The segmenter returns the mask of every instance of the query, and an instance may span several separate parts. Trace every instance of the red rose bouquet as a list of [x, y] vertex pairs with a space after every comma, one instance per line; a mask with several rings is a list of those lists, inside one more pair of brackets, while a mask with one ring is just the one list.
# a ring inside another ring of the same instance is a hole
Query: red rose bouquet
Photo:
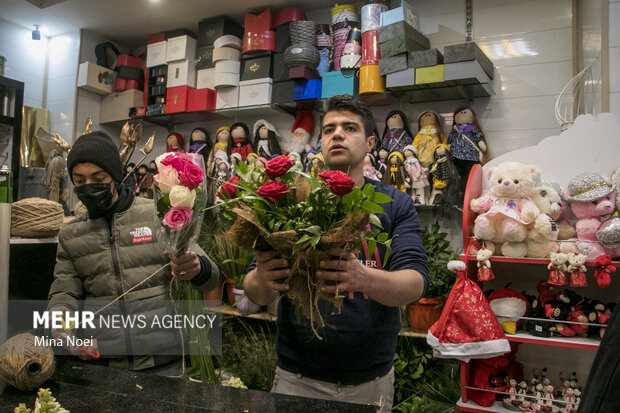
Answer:
[[322, 293], [321, 288], [324, 281], [317, 278], [314, 273], [320, 261], [349, 253], [361, 246], [361, 241], [366, 240], [372, 253], [378, 241], [389, 246], [388, 235], [370, 227], [371, 223], [380, 228], [380, 222], [376, 215], [384, 212], [379, 204], [392, 201], [389, 196], [375, 191], [374, 186], [368, 184], [359, 189], [352, 178], [339, 171], [325, 171], [316, 177], [292, 169], [293, 162], [288, 156], [279, 156], [267, 162], [264, 169], [255, 168], [251, 171], [246, 163], [240, 162], [236, 168], [237, 175], [221, 186], [218, 196], [224, 201], [217, 205], [224, 208], [224, 215], [232, 224], [225, 236], [243, 247], [261, 251], [273, 249], [289, 261], [292, 274], [287, 281], [291, 288], [285, 293], [312, 323], [313, 328], [324, 326], [318, 305], [319, 299], [327, 300], [339, 308], [342, 302], [342, 296]]

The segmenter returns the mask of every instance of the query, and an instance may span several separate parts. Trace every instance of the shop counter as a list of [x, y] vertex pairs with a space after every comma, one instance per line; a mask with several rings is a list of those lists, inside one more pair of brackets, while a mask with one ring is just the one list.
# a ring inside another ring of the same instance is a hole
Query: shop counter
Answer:
[[[283, 395], [251, 390], [247, 390], [157, 376], [136, 372], [114, 369], [105, 366], [82, 362], [75, 359], [65, 359], [57, 357], [56, 371], [53, 377], [42, 386], [51, 389], [53, 395], [61, 405], [72, 413], [93, 412], [101, 413], [110, 412], [237, 412], [244, 413], [261, 412], [288, 412], [359, 413], [376, 411], [376, 407], [370, 406]], [[37, 391], [22, 392], [7, 384], [0, 396], [0, 412], [10, 412], [20, 403], [26, 403], [27, 407], [33, 407]]]

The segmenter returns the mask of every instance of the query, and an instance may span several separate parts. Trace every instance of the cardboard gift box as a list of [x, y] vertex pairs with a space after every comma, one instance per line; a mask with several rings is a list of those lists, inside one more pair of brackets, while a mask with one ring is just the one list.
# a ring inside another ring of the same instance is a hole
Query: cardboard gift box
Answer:
[[229, 47], [240, 50], [242, 49], [242, 41], [239, 37], [232, 35], [224, 35], [217, 38], [214, 42], [213, 47], [217, 48], [222, 47]]
[[430, 49], [430, 41], [422, 34], [413, 27], [404, 21], [400, 21], [386, 26], [381, 26], [378, 31], [378, 38], [380, 45], [380, 54], [382, 58], [390, 57], [402, 53], [420, 50]]
[[164, 32], [160, 32], [149, 35], [147, 40], [147, 44], [151, 44], [161, 42], [166, 40], [166, 33]]
[[321, 97], [325, 98], [341, 94], [357, 95], [359, 92], [359, 78], [354, 71], [348, 71], [344, 73], [340, 71], [323, 72]]
[[186, 35], [168, 39], [166, 51], [166, 62], [172, 62], [189, 59], [190, 60], [194, 60], [196, 57], [196, 39]]
[[77, 84], [77, 87], [100, 94], [107, 94], [112, 92], [115, 75], [116, 75], [114, 71], [105, 67], [99, 66], [91, 62], [84, 62], [79, 65]]
[[275, 53], [283, 53], [288, 47], [292, 45], [290, 34], [290, 23], [286, 23], [276, 27], [275, 32], [276, 32], [275, 49]]
[[215, 110], [216, 92], [214, 89], [203, 88], [205, 89], [189, 89], [187, 111], [190, 112], [194, 111], [211, 110]]
[[184, 28], [178, 28], [180, 29], [175, 29], [165, 32], [166, 38], [166, 40], [183, 36], [188, 36], [193, 38], [196, 39], [197, 35], [193, 32]]
[[147, 49], [146, 67], [152, 67], [162, 65], [167, 63], [166, 58], [167, 41], [163, 41], [156, 43], [148, 44]]
[[284, 24], [294, 21], [301, 21], [306, 20], [306, 16], [304, 12], [301, 8], [297, 7], [288, 7], [276, 13], [273, 19], [273, 26], [278, 27]]
[[199, 22], [199, 26], [197, 43], [197, 47], [212, 46], [216, 39], [224, 35], [233, 35], [239, 38], [243, 38], [244, 32], [243, 27], [231, 19], [225, 16], [217, 16], [219, 17], [208, 18]]
[[409, 68], [407, 69], [387, 74], [386, 79], [386, 87], [391, 90], [409, 90], [415, 88], [415, 75], [416, 71], [415, 68]]
[[415, 68], [416, 72], [415, 77], [415, 81], [417, 85], [421, 84], [436, 83], [441, 83], [445, 81], [445, 72], [444, 65], [436, 65], [434, 66]]
[[239, 106], [239, 86], [233, 86], [235, 87], [218, 88], [216, 91], [216, 109], [235, 108]]
[[272, 103], [289, 103], [293, 101], [293, 97], [295, 81], [291, 80], [285, 81], [274, 81], [272, 89]]
[[210, 89], [215, 89], [214, 83], [215, 77], [215, 68], [211, 68], [207, 69], [202, 69], [197, 71], [197, 77], [196, 88], [199, 89], [209, 88]]
[[220, 47], [213, 49], [213, 55], [212, 60], [214, 63], [221, 60], [240, 60], [241, 52], [237, 49], [229, 47]]
[[272, 86], [273, 80], [270, 78], [262, 78], [260, 79], [255, 79], [239, 82], [239, 106], [245, 106], [267, 104], [271, 104], [272, 90]]
[[243, 49], [243, 54], [247, 53], [261, 51], [275, 51], [275, 47], [276, 37], [275, 31], [267, 31], [258, 33], [246, 32], [246, 35], [244, 36]]
[[125, 79], [135, 80], [142, 81], [144, 80], [144, 70], [140, 67], [122, 66], [118, 66], [117, 73], [117, 77]]
[[159, 84], [161, 85], [151, 86], [149, 89], [149, 93], [148, 95], [153, 97], [158, 96], [165, 95], [166, 93], [166, 87], [167, 86]]
[[241, 62], [234, 60], [221, 60], [215, 63], [215, 73], [234, 73], [239, 74], [241, 71]]
[[138, 57], [127, 55], [122, 54], [118, 56], [117, 66], [128, 66], [132, 67], [141, 68], [142, 66], [142, 60]]
[[119, 91], [133, 89], [142, 89], [142, 88], [139, 81], [135, 80], [125, 79], [116, 77], [114, 81], [114, 89], [115, 91]]
[[205, 46], [203, 47], [198, 47], [196, 50], [196, 66], [195, 66], [197, 70], [201, 69], [214, 68], [213, 57], [213, 51], [214, 47], [210, 46]]
[[167, 88], [165, 113], [172, 113], [187, 112], [187, 108], [189, 92], [193, 88], [189, 86], [180, 86], [176, 87], [171, 87]]
[[484, 53], [475, 42], [471, 42], [467, 43], [454, 45], [444, 47], [444, 63], [455, 63], [465, 61], [477, 61], [488, 76], [493, 80], [494, 72], [494, 67], [492, 62]]
[[383, 58], [378, 61], [380, 73], [383, 76], [396, 72], [404, 70], [408, 68], [408, 58], [407, 53], [402, 53], [397, 55], [386, 58]]
[[153, 67], [151, 67], [148, 72], [149, 72], [149, 77], [153, 78], [156, 77], [167, 76], [167, 69], [168, 65], [164, 64], [161, 65]]
[[214, 86], [216, 89], [223, 88], [234, 87], [239, 85], [240, 73], [224, 72], [217, 72], [216, 70], [214, 78]]
[[100, 108], [100, 123], [112, 122], [122, 120], [128, 119], [130, 108], [142, 105], [143, 99], [143, 91], [135, 89], [111, 93], [102, 98]]
[[413, 27], [419, 29], [418, 13], [415, 7], [405, 0], [401, 0], [401, 6], [392, 9], [381, 13], [381, 25], [386, 26], [397, 22], [404, 21]]
[[240, 80], [242, 81], [263, 78], [271, 78], [273, 74], [273, 58], [272, 54], [256, 57], [244, 57], [241, 61], [241, 75]]
[[317, 79], [312, 79], [308, 80], [304, 79], [298, 79], [294, 81], [293, 100], [316, 99], [320, 99], [322, 91], [322, 84], [321, 80]]
[[408, 67], [414, 68], [439, 65], [444, 63], [444, 58], [441, 52], [435, 48], [424, 50], [410, 52], [408, 58]]
[[196, 70], [193, 61], [185, 60], [183, 61], [175, 62], [168, 64], [167, 83], [168, 88], [172, 87], [185, 86], [196, 87]]

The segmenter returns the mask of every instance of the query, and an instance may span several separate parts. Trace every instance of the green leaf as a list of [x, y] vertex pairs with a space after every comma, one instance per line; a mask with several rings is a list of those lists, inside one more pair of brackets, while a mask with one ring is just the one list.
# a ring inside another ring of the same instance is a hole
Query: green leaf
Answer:
[[369, 184], [365, 184], [362, 190], [363, 195], [370, 200], [373, 200], [375, 193], [375, 188], [373, 185]]
[[303, 231], [310, 233], [314, 235], [319, 235], [319, 237], [322, 233], [322, 230], [320, 226], [316, 225], [303, 229], [305, 230]]
[[383, 243], [388, 240], [389, 235], [386, 233], [379, 233], [377, 237], [377, 241]]
[[[377, 204], [373, 202], [368, 200], [364, 200], [361, 204], [363, 210], [368, 212], [377, 213], [383, 213], [383, 208]], [[374, 186], [373, 189], [374, 191]]]
[[310, 242], [313, 248], [316, 248], [316, 246], [320, 240], [321, 236], [319, 235], [313, 236]]
[[383, 227], [380, 220], [379, 219], [376, 214], [372, 213], [369, 216], [370, 224], [380, 228], [384, 228]]
[[294, 244], [298, 245], [303, 243], [304, 242], [305, 242], [311, 238], [311, 236], [307, 234], [305, 234]]
[[393, 201], [393, 199], [387, 195], [383, 193], [379, 192], [375, 192], [374, 196], [372, 200], [376, 203], [380, 204], [387, 203]]
[[369, 255], [370, 255], [374, 254], [377, 244], [378, 243], [374, 240], [370, 240], [368, 241]]

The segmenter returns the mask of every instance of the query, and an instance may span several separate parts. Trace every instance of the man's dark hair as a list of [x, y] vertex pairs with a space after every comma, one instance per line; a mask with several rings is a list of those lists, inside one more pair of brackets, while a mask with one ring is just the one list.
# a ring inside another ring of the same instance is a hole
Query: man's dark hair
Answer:
[[373, 114], [368, 107], [358, 96], [346, 95], [336, 95], [329, 98], [324, 102], [323, 109], [323, 113], [321, 114], [320, 129], [321, 133], [325, 115], [329, 112], [336, 111], [348, 111], [361, 116], [363, 124], [365, 137], [367, 138], [372, 135], [376, 128]]

